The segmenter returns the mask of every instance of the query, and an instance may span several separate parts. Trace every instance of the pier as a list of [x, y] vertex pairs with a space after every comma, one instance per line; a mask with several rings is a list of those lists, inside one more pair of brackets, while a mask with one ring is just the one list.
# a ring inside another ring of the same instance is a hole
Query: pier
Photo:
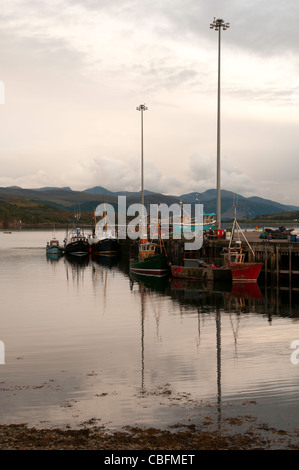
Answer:
[[[269, 240], [260, 238], [260, 232], [246, 231], [245, 235], [252, 248], [255, 255], [253, 255], [242, 235], [240, 237], [242, 244], [242, 250], [246, 255], [246, 261], [251, 261], [262, 262], [264, 265], [260, 277], [263, 278], [266, 284], [275, 284], [277, 288], [281, 282], [296, 288], [295, 281], [297, 276], [299, 279], [299, 242], [295, 242], [285, 239], [275, 239]], [[221, 253], [229, 244], [229, 240], [224, 238], [214, 237], [210, 238], [204, 237], [202, 248], [199, 250], [189, 251], [184, 251], [184, 239], [167, 239], [163, 241], [170, 263], [176, 265], [182, 265], [184, 258], [199, 258], [203, 259], [207, 262], [212, 263], [218, 266], [222, 264], [222, 258]], [[124, 240], [121, 245], [123, 251], [129, 252], [131, 257], [135, 252], [137, 255], [137, 243], [131, 240]]]

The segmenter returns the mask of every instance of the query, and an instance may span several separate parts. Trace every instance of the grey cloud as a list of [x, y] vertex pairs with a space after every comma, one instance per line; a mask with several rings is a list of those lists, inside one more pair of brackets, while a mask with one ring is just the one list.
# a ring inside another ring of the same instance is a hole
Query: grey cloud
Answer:
[[175, 41], [187, 41], [191, 43], [200, 45], [200, 37], [207, 39], [211, 44], [216, 42], [215, 33], [208, 28], [214, 17], [222, 17], [231, 24], [231, 28], [225, 33], [225, 44], [245, 49], [261, 55], [271, 55], [291, 51], [296, 55], [299, 36], [297, 22], [299, 14], [299, 5], [297, 0], [289, 0], [283, 3], [276, 0], [252, 0], [248, 2], [237, 0], [228, 0], [224, 2], [219, 0], [168, 0], [145, 0], [141, 1], [127, 0], [112, 0], [108, 1], [92, 0], [71, 0], [51, 2], [39, 2], [35, 1], [22, 2], [22, 8], [17, 8], [6, 13], [2, 12], [6, 20], [13, 22], [15, 18], [22, 18], [24, 11], [26, 16], [38, 15], [55, 19], [55, 15], [77, 6], [91, 12], [96, 11], [111, 14], [117, 19], [121, 19], [125, 22], [129, 21], [136, 25], [136, 32], [150, 26], [158, 36], [168, 37]]
[[[216, 186], [216, 157], [211, 155], [205, 156], [193, 154], [189, 160], [189, 167], [187, 173], [187, 180], [189, 181], [190, 189], [195, 191], [200, 189], [202, 191], [212, 188]], [[245, 196], [257, 194], [257, 189], [255, 184], [248, 175], [241, 171], [229, 161], [226, 157], [222, 156], [221, 161], [221, 188], [237, 192]]]

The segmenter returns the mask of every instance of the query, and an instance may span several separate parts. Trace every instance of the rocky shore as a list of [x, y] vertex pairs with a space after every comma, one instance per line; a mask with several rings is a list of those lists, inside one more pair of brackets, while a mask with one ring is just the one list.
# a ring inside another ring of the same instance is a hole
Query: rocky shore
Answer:
[[15, 425], [0, 425], [0, 450], [115, 450], [119, 451], [138, 450], [256, 450], [272, 450], [276, 449], [287, 450], [299, 450], [299, 430], [292, 433], [270, 428], [264, 425], [256, 427], [249, 427], [245, 432], [231, 432], [228, 426], [227, 430], [209, 432], [195, 429], [193, 425], [177, 430], [164, 430], [152, 428], [143, 429], [131, 427], [125, 428], [121, 431], [109, 432], [100, 427], [96, 427], [80, 429], [40, 429], [27, 427], [24, 423]]

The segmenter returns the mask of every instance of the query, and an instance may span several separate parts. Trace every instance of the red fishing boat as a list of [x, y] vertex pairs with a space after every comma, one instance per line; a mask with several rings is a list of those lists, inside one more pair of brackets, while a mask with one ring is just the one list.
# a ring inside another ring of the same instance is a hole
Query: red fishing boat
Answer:
[[239, 236], [239, 231], [241, 232], [254, 258], [255, 254], [246, 237], [239, 225], [236, 218], [236, 205], [235, 207], [235, 216], [232, 231], [232, 235], [237, 231], [238, 238], [234, 247], [231, 246], [232, 240], [231, 237], [227, 253], [223, 252], [224, 258], [224, 265], [231, 269], [232, 277], [232, 282], [256, 282], [263, 266], [263, 263], [259, 262], [253, 262], [245, 261], [245, 253], [242, 253], [242, 243]]
[[256, 282], [263, 266], [263, 263], [253, 262], [249, 262], [245, 261], [245, 254], [238, 252], [231, 251], [224, 256], [224, 265], [231, 269], [232, 279], [233, 282]]

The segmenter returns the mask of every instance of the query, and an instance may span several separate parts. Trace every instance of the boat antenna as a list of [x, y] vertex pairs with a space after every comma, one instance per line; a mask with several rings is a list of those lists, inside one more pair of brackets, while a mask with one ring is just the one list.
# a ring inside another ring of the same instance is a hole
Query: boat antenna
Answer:
[[237, 217], [236, 215], [237, 211], [237, 207], [238, 195], [234, 194], [234, 196], [233, 205], [235, 214], [234, 217], [234, 221], [232, 230], [232, 234], [229, 245], [229, 249], [230, 249], [233, 235], [234, 233], [235, 228], [237, 227], [237, 230], [239, 242], [240, 242], [239, 230], [241, 232], [249, 248], [253, 255], [254, 257], [255, 255], [255, 254], [245, 235], [238, 222], [237, 221]]
[[80, 205], [79, 204], [79, 208], [75, 214], [75, 217], [78, 221], [80, 219], [81, 215]]

